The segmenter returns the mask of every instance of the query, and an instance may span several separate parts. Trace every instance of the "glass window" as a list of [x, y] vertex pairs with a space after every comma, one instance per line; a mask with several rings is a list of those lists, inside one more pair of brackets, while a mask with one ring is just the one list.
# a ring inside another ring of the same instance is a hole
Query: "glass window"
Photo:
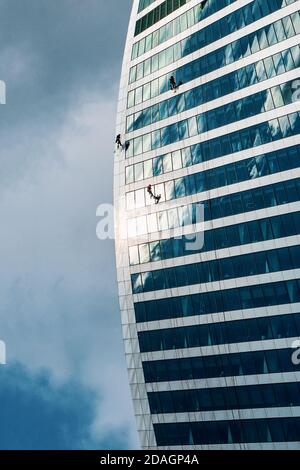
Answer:
[[137, 208], [144, 207], [145, 205], [145, 193], [144, 189], [140, 189], [142, 190], [137, 190], [135, 193], [135, 207]]
[[130, 210], [134, 209], [135, 205], [135, 200], [134, 193], [133, 191], [126, 194], [126, 206], [128, 210]]
[[143, 163], [139, 163], [134, 166], [135, 177], [135, 181], [139, 181], [143, 179], [144, 175], [143, 174]]
[[160, 130], [157, 130], [152, 132], [152, 148], [153, 150], [157, 148], [161, 147], [161, 141]]
[[274, 27], [278, 41], [280, 42], [286, 39], [286, 37], [282, 21], [280, 20], [279, 20], [274, 23]]
[[170, 227], [168, 227], [168, 222], [167, 213], [165, 212], [161, 212], [157, 214], [158, 224], [158, 228], [160, 231], [162, 230], [166, 230]]
[[153, 176], [152, 167], [152, 160], [148, 160], [144, 162], [144, 177], [145, 179], [149, 178]]
[[151, 60], [151, 71], [152, 73], [156, 72], [159, 68], [159, 55], [157, 54], [153, 56]]
[[189, 136], [191, 137], [197, 135], [198, 133], [197, 122], [196, 117], [191, 117], [193, 118], [188, 119], [189, 132]]
[[133, 106], [134, 106], [135, 102], [134, 99], [135, 101], [135, 91], [131, 91], [128, 93], [128, 97], [127, 108], [129, 108]]
[[151, 150], [151, 134], [149, 133], [150, 134], [145, 134], [143, 137], [143, 153], [145, 153]]
[[258, 80], [258, 81], [262, 81], [267, 79], [267, 75], [265, 69], [263, 61], [260, 61], [255, 64], [256, 69], [256, 73]]
[[136, 246], [132, 246], [134, 247], [130, 247], [129, 250], [130, 264], [132, 265], [136, 265], [140, 263], [139, 256], [138, 247]]
[[295, 35], [295, 30], [294, 30], [292, 22], [290, 16], [288, 16], [284, 18], [283, 17], [282, 21], [286, 37], [289, 38]]
[[169, 154], [164, 155], [163, 160], [163, 172], [165, 173], [169, 172], [173, 170], [172, 161], [172, 155], [171, 153]]
[[275, 65], [276, 74], [281, 74], [285, 72], [284, 62], [283, 61], [282, 54], [280, 53], [273, 55], [274, 66]]
[[137, 224], [137, 235], [142, 235], [147, 234], [147, 220], [146, 216], [139, 218]]
[[158, 79], [151, 81], [151, 96], [152, 98], [156, 97], [159, 93], [159, 81]]
[[138, 137], [134, 139], [134, 155], [137, 155], [142, 153], [143, 151], [142, 147], [143, 139], [142, 137]]
[[173, 170], [181, 169], [183, 165], [182, 166], [181, 152], [179, 149], [178, 151], [172, 152]]
[[169, 181], [164, 184], [165, 188], [165, 199], [167, 200], [171, 200], [175, 198], [175, 194], [174, 181]]
[[291, 17], [294, 29], [295, 29], [296, 34], [299, 34], [300, 32], [300, 16], [299, 11], [292, 14], [291, 13]]
[[129, 184], [134, 182], [134, 166], [132, 165], [127, 167], [126, 168], [126, 184]]
[[269, 46], [271, 46], [277, 44], [277, 38], [274, 26], [272, 25], [268, 25], [266, 28], [267, 39], [268, 41]]
[[139, 246], [139, 254], [140, 262], [141, 264], [150, 262], [150, 257], [149, 246], [148, 244], [144, 244]]
[[153, 176], [157, 176], [163, 173], [163, 159], [162, 157], [158, 157], [154, 159], [153, 160]]
[[150, 82], [146, 84], [143, 87], [143, 101], [146, 101], [150, 99], [151, 97], [151, 84]]
[[278, 86], [271, 88], [271, 90], [275, 106], [277, 108], [284, 105], [284, 104], [280, 87]]

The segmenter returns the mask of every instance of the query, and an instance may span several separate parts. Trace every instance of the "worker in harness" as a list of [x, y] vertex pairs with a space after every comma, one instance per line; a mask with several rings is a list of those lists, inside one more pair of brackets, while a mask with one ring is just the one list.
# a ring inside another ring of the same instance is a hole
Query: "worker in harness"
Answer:
[[120, 146], [123, 150], [123, 145], [121, 141], [121, 134], [118, 134], [116, 137], [115, 143], [117, 144], [117, 147], [119, 150]]
[[152, 185], [150, 183], [147, 187], [147, 191], [150, 196], [150, 198], [155, 200], [155, 204], [158, 204], [161, 198], [161, 195], [157, 195], [157, 196], [153, 193], [152, 189]]
[[176, 93], [176, 92], [182, 84], [182, 81], [181, 81], [177, 83], [174, 77], [175, 76], [171, 76], [169, 80], [170, 88], [170, 89]]
[[175, 90], [177, 88], [177, 84], [175, 79], [174, 76], [171, 76], [169, 81], [171, 90]]
[[126, 153], [130, 146], [130, 141], [125, 141], [125, 142], [123, 145], [121, 139], [121, 134], [118, 134], [116, 137], [115, 143], [117, 144], [117, 149], [119, 150], [120, 148], [126, 152], [124, 153]]

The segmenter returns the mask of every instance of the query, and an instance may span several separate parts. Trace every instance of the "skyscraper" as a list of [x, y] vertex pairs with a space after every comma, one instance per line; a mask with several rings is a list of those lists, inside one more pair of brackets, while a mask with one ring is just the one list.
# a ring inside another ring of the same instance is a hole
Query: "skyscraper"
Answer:
[[300, 449], [300, 355], [296, 349], [300, 336], [300, 34], [300, 0], [134, 0], [123, 62], [117, 121], [117, 131], [125, 148], [115, 150], [116, 257], [122, 326], [130, 384], [142, 448], [182, 449]]

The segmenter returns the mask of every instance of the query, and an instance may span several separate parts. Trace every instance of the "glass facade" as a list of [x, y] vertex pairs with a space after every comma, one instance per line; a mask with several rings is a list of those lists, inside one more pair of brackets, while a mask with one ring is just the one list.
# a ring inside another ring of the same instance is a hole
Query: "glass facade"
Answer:
[[131, 115], [127, 119], [127, 132], [131, 132], [155, 123], [167, 118], [214, 100], [226, 95], [233, 93], [281, 74], [299, 67], [300, 63], [300, 54], [299, 45], [261, 60], [212, 81], [171, 98]]
[[[160, 28], [135, 43], [132, 49], [132, 59], [135, 59], [146, 52], [168, 40], [198, 23], [200, 21], [236, 1], [237, 0], [213, 0], [209, 2], [207, 0], [204, 2], [199, 2], [197, 5]], [[151, 0], [144, 0], [148, 3]]]
[[141, 33], [169, 15], [182, 6], [188, 3], [191, 0], [166, 0], [158, 6], [141, 18], [136, 22], [135, 33], [135, 37]]
[[[299, 44], [300, 24], [299, 0], [207, 0], [203, 2], [192, 0], [134, 0], [121, 79], [117, 131], [128, 144], [125, 150], [115, 150], [116, 255], [123, 337], [130, 384], [141, 444], [144, 449], [300, 449], [300, 365], [295, 358], [294, 342], [300, 339], [300, 52]], [[154, 195], [161, 195], [158, 203], [149, 195], [149, 184]], [[180, 87], [172, 90], [170, 84], [171, 76]]]
[[[268, 5], [267, 0], [255, 0], [251, 3], [257, 5], [257, 14], [254, 14], [251, 5], [246, 7], [249, 11], [241, 23], [237, 20], [232, 21], [230, 15], [223, 24], [217, 26], [212, 34], [208, 37], [201, 31], [189, 37], [136, 65], [130, 71], [130, 84], [161, 69], [162, 65], [168, 66], [174, 62], [181, 59], [222, 38], [223, 35], [230, 35], [237, 29], [242, 28], [262, 18], [269, 13], [259, 6], [259, 2]], [[200, 62], [206, 68], [202, 69], [205, 74], [214, 70], [213, 65], [217, 68], [231, 63], [272, 45], [291, 37], [295, 34], [299, 33], [299, 14], [295, 13], [293, 17], [287, 16], [258, 30], [258, 31], [231, 43], [204, 57]], [[279, 8], [284, 8], [286, 1], [278, 0], [272, 0], [272, 6], [269, 11], [275, 11]], [[214, 30], [211, 26], [209, 31]], [[234, 17], [238, 14], [234, 13]], [[180, 73], [177, 78], [181, 76]]]
[[297, 314], [261, 317], [245, 320], [239, 320], [200, 325], [196, 325], [188, 327], [155, 330], [139, 332], [139, 341], [141, 352], [162, 351], [176, 349], [193, 348], [223, 344], [229, 344], [276, 339], [292, 337], [296, 335], [300, 335], [300, 314]]
[[[282, 107], [293, 102], [293, 91], [294, 81], [290, 81], [282, 84], [229, 103], [225, 105], [180, 121], [149, 133], [140, 135], [132, 140], [130, 149], [127, 153], [128, 158], [134, 156], [164, 147], [197, 135], [202, 135], [217, 128], [249, 118], [270, 110]], [[299, 131], [299, 115], [295, 119], [293, 126]], [[280, 137], [280, 126], [278, 126], [278, 136], [275, 128], [275, 139]], [[181, 104], [183, 112], [185, 110], [183, 104]], [[174, 114], [176, 114], [176, 106]]]

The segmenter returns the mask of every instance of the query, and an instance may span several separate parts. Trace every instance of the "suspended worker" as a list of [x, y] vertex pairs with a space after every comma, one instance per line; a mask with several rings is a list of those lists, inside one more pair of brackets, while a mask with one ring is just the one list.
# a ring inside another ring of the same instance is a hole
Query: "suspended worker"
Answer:
[[150, 183], [147, 188], [147, 191], [150, 196], [151, 200], [154, 196], [154, 195], [152, 191], [152, 186]]
[[169, 81], [171, 90], [176, 90], [177, 86], [176, 80], [175, 80], [174, 76], [171, 76]]
[[161, 198], [161, 195], [155, 196], [154, 194], [155, 204], [158, 204]]
[[117, 145], [118, 150], [121, 146], [122, 149], [123, 147], [121, 140], [121, 134], [119, 134], [116, 136], [116, 140], [115, 142]]
[[158, 204], [161, 198], [161, 195], [157, 195], [157, 196], [153, 193], [152, 189], [152, 185], [150, 183], [147, 187], [147, 191], [150, 196], [151, 200], [153, 197], [155, 201], [155, 204]]

